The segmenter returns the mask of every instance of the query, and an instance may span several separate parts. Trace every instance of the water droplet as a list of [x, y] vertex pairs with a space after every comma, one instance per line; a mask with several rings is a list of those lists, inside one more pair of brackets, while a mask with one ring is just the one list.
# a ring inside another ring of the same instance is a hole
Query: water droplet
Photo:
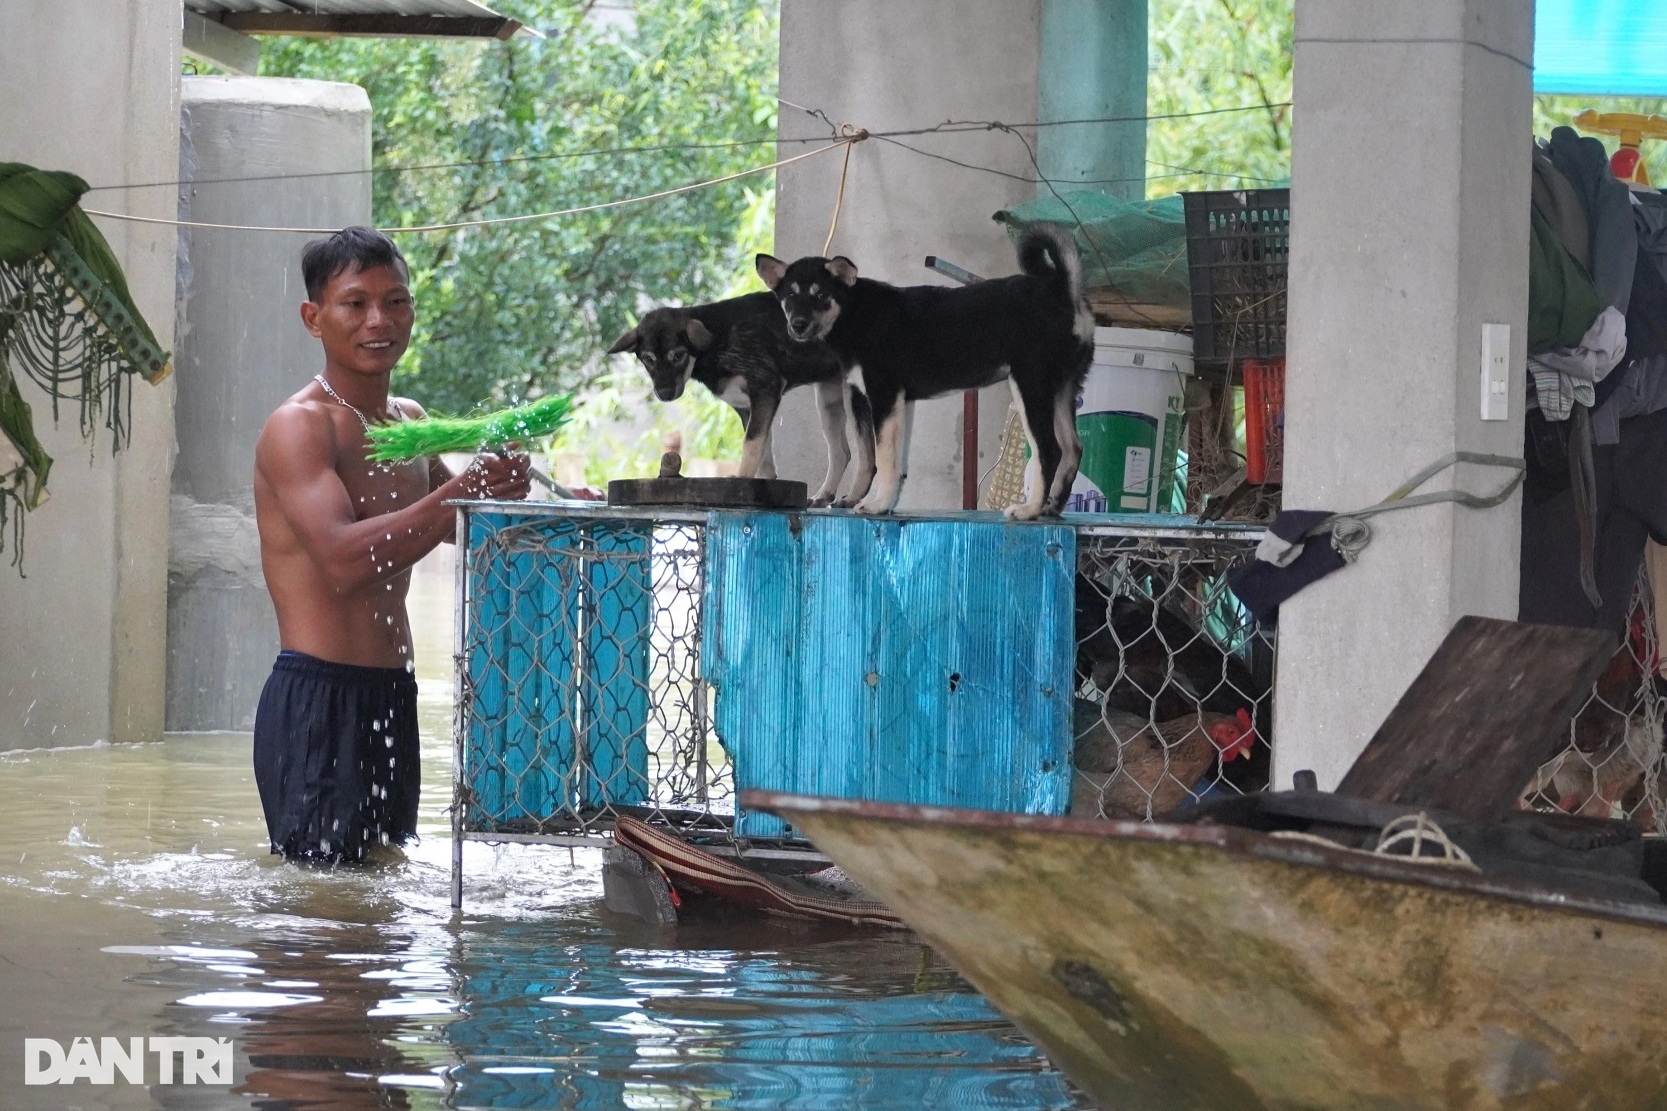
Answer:
[[392, 736], [385, 736], [385, 743], [386, 747], [392, 748], [394, 744], [394, 740]]
[[[414, 661], [407, 660], [406, 665], [406, 670], [409, 672], [414, 673]], [[390, 742], [391, 745], [391, 739]]]
[[398, 495], [397, 491], [390, 491], [389, 494], [390, 499], [397, 500]]

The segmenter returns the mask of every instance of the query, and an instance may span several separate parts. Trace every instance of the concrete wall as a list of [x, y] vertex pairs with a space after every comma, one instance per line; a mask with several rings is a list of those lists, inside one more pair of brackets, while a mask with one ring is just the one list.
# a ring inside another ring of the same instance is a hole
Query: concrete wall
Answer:
[[[163, 728], [168, 492], [174, 383], [154, 387], [135, 381], [130, 446], [113, 458], [107, 432], [89, 450], [73, 410], [53, 429], [48, 401], [32, 385], [23, 385], [45, 447], [54, 457], [50, 501], [27, 519], [25, 578], [0, 560], [0, 749], [156, 739]], [[0, 157], [79, 174], [95, 186], [169, 182], [176, 178], [180, 17], [179, 0], [9, 0], [0, 6]], [[140, 308], [165, 347], [172, 346], [175, 239], [173, 228], [100, 220]], [[157, 217], [174, 215], [175, 189], [167, 187], [103, 190], [84, 199], [84, 205]]]
[[[1532, 5], [1509, 0], [1299, 0], [1296, 11], [1295, 113], [1284, 505], [1347, 511], [1376, 502], [1417, 471], [1456, 448], [1519, 458], [1523, 441], [1520, 391], [1512, 392], [1510, 420], [1484, 423], [1479, 416], [1482, 324], [1493, 321], [1511, 326], [1510, 381], [1523, 381], [1527, 305], [1531, 118]], [[1435, 506], [1371, 518], [1374, 540], [1357, 562], [1296, 596], [1280, 609], [1275, 785], [1288, 788], [1295, 769], [1314, 768], [1322, 788], [1333, 787], [1458, 617], [1467, 614], [1515, 618], [1518, 588], [1519, 498], [1491, 511]], [[1465, 467], [1429, 484], [1492, 492], [1509, 476], [1503, 470]]]
[[[168, 619], [168, 728], [182, 730], [251, 729], [256, 701], [279, 645], [271, 604], [262, 581], [253, 511], [252, 474], [255, 441], [269, 413], [323, 367], [319, 346], [300, 323], [296, 306], [306, 298], [299, 267], [300, 249], [313, 235], [190, 229], [182, 239], [177, 425], [180, 451], [174, 469]], [[331, 228], [370, 221], [370, 103], [362, 87], [336, 83], [253, 77], [195, 77], [182, 82], [181, 176], [192, 181], [182, 203], [193, 221], [247, 225]], [[225, 180], [362, 170], [298, 182]]]
[[[877, 130], [916, 128], [954, 119], [1035, 121], [1040, 0], [784, 0], [781, 13], [780, 97], [793, 104], [819, 109], [836, 122]], [[876, 139], [859, 144], [853, 151], [842, 216], [831, 253], [852, 257], [862, 274], [898, 284], [951, 283], [922, 268], [923, 257], [936, 254], [987, 277], [1017, 272], [1011, 242], [990, 214], [1036, 195], [1030, 179], [1035, 170], [1020, 140], [1000, 132], [976, 131], [900, 138], [919, 150], [983, 166], [985, 171], [967, 169]], [[962, 401], [958, 395], [918, 404], [902, 508], [960, 508]], [[826, 155], [778, 171], [775, 254], [785, 259], [821, 253], [832, 215], [840, 168], [839, 155]], [[779, 474], [818, 485], [825, 471], [825, 452], [808, 390], [790, 395], [777, 422], [776, 455]], [[993, 465], [1011, 393], [1002, 385], [982, 391], [979, 472]], [[780, 134], [784, 139], [827, 136], [827, 124], [785, 104], [780, 107]], [[800, 143], [783, 143], [783, 155], [809, 149]]]

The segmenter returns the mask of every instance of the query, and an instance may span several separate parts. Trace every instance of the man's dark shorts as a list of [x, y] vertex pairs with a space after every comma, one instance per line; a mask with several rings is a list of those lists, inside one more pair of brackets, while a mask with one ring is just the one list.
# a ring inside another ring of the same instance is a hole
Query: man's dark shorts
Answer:
[[287, 650], [280, 654], [259, 700], [254, 729], [254, 770], [273, 851], [292, 859], [359, 860], [376, 844], [399, 844], [415, 833], [419, 793], [419, 755], [415, 678], [406, 670], [343, 665]]

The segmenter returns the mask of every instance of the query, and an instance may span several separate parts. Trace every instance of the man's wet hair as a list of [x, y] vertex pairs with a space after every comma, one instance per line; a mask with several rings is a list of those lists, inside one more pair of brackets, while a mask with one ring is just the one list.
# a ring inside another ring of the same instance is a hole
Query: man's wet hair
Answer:
[[308, 299], [317, 303], [329, 280], [348, 269], [361, 270], [396, 266], [409, 277], [409, 267], [401, 252], [389, 237], [380, 231], [362, 226], [350, 226], [325, 238], [308, 243], [302, 253], [302, 272]]

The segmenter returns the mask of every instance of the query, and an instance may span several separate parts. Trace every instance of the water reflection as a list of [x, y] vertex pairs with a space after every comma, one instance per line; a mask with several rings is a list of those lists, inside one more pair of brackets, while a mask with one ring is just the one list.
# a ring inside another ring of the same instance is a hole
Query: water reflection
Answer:
[[[296, 868], [268, 855], [245, 735], [182, 736], [144, 745], [0, 755], [0, 998], [0, 1101], [8, 1108], [256, 1108], [284, 1111], [372, 1108], [1002, 1108], [1086, 1108], [1028, 1042], [911, 935], [715, 917], [663, 930], [610, 915], [601, 908], [597, 852], [468, 843], [466, 913], [454, 917], [447, 900], [450, 698], [444, 644], [450, 581], [439, 574], [417, 584], [424, 790], [419, 842], [397, 864], [376, 868]], [[230, 1036], [235, 1046], [232, 1089], [197, 1086], [22, 1088], [22, 1038]]]

